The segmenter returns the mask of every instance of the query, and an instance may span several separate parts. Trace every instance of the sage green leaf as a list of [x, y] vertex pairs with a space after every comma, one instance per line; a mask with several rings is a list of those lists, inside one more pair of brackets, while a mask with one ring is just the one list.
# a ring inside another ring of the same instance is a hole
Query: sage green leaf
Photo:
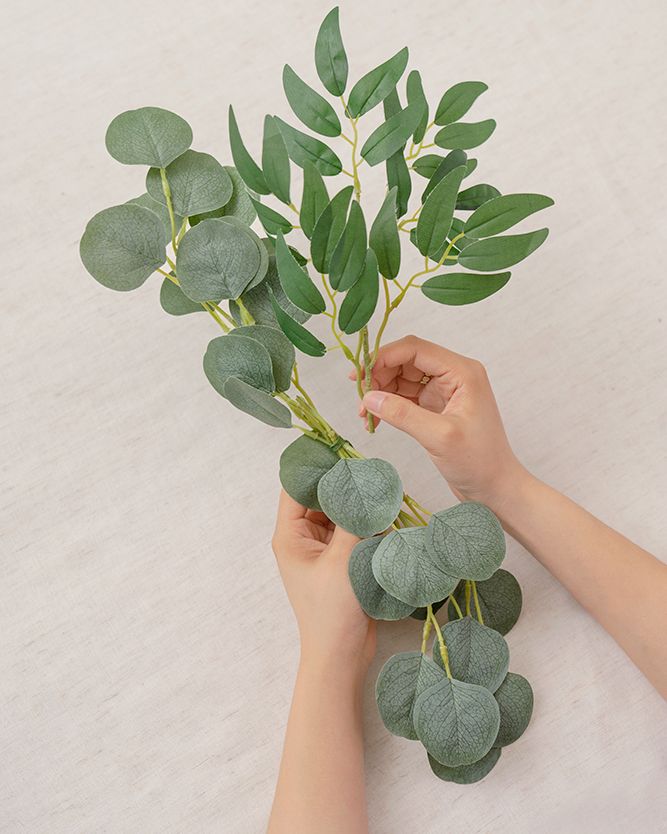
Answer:
[[225, 384], [230, 377], [237, 377], [255, 388], [271, 393], [275, 390], [275, 385], [270, 354], [264, 345], [255, 339], [244, 336], [234, 336], [230, 334], [218, 337], [209, 342], [203, 361], [204, 373], [212, 386], [221, 396], [226, 396], [224, 389]]
[[478, 147], [490, 138], [496, 127], [496, 122], [492, 118], [474, 123], [467, 123], [459, 122], [445, 126], [438, 131], [434, 138], [435, 143], [440, 147], [448, 149], [462, 149], [466, 150]]
[[423, 111], [420, 103], [414, 102], [388, 119], [372, 132], [360, 150], [361, 155], [370, 166], [374, 166], [386, 160], [396, 152], [403, 149], [407, 141], [413, 133]]
[[407, 212], [409, 200], [412, 189], [412, 183], [409, 169], [402, 149], [391, 156], [386, 162], [387, 183], [389, 190], [397, 188], [396, 209], [396, 214], [398, 218], [403, 217]]
[[246, 230], [228, 221], [232, 218], [204, 220], [186, 232], [179, 245], [177, 257], [177, 271], [183, 292], [194, 301], [200, 302], [236, 298], [262, 274], [262, 268], [266, 271], [267, 259], [263, 258], [255, 238]]
[[298, 438], [284, 449], [280, 459], [279, 475], [282, 486], [289, 495], [300, 504], [310, 509], [321, 510], [317, 495], [317, 488], [320, 480], [340, 459], [337, 453], [324, 443], [304, 435]]
[[283, 236], [279, 234], [276, 240], [276, 262], [281, 284], [287, 296], [297, 307], [311, 314], [320, 314], [326, 309], [326, 304], [321, 294], [310, 278], [307, 271], [296, 260], [286, 243]]
[[480, 686], [445, 677], [437, 683], [424, 690], [415, 702], [414, 721], [417, 735], [433, 758], [449, 767], [473, 764], [487, 754], [494, 743], [499, 728], [500, 716], [498, 705], [491, 692]]
[[500, 196], [499, 190], [493, 186], [488, 184], [478, 184], [464, 190], [459, 193], [456, 206], [456, 210], [461, 211], [472, 211], [478, 208], [489, 200], [494, 198]]
[[467, 156], [465, 152], [461, 150], [453, 150], [443, 158], [431, 177], [422, 195], [422, 204], [438, 183], [451, 171], [460, 166], [465, 166], [467, 162]]
[[375, 310], [379, 293], [379, 283], [377, 259], [372, 249], [368, 249], [360, 278], [348, 291], [339, 310], [339, 326], [344, 333], [351, 334], [358, 332], [371, 318]]
[[430, 299], [439, 303], [453, 306], [462, 305], [478, 302], [500, 290], [505, 286], [511, 275], [510, 271], [493, 275], [487, 275], [459, 272], [461, 273], [449, 273], [432, 277], [421, 285], [422, 293]]
[[460, 784], [472, 784], [480, 781], [487, 776], [497, 763], [501, 755], [501, 751], [500, 747], [493, 747], [486, 755], [476, 762], [454, 768], [448, 767], [439, 763], [429, 754], [428, 759], [433, 773], [439, 778], [444, 781]]
[[414, 721], [415, 702], [422, 693], [431, 686], [436, 685], [446, 678], [442, 670], [427, 657], [419, 652], [412, 651], [395, 654], [388, 659], [380, 671], [376, 684], [376, 699], [380, 715], [387, 729], [395, 735], [413, 740], [417, 739]]
[[548, 229], [545, 228], [537, 231], [522, 234], [493, 237], [475, 241], [465, 248], [459, 257], [459, 263], [466, 268], [487, 272], [508, 268], [525, 259], [544, 243], [548, 235]]
[[208, 212], [190, 216], [188, 220], [192, 227], [203, 220], [227, 217], [234, 217], [243, 222], [246, 226], [250, 226], [256, 218], [257, 214], [251, 200], [244, 182], [236, 169], [232, 166], [223, 166], [229, 175], [232, 182], [232, 195], [229, 201], [223, 206]]
[[378, 267], [381, 274], [388, 279], [395, 279], [400, 269], [401, 252], [396, 210], [397, 189], [394, 187], [389, 190], [371, 227], [369, 237], [369, 244], [377, 256]]
[[[227, 204], [232, 196], [233, 187], [230, 176], [220, 163], [211, 155], [191, 150], [187, 150], [166, 168], [166, 174], [171, 193], [173, 208], [176, 213], [182, 216], [194, 215], [213, 210]], [[160, 171], [156, 168], [150, 168], [146, 178], [146, 188], [151, 197], [159, 202], [166, 204]]]
[[348, 208], [353, 191], [353, 186], [347, 186], [335, 195], [320, 215], [314, 227], [311, 239], [311, 256], [314, 267], [320, 273], [328, 273], [333, 252], [340, 239], [346, 224]]
[[189, 124], [179, 116], [162, 108], [150, 107], [144, 107], [124, 112], [114, 118], [107, 129], [105, 140], [107, 150], [113, 158], [124, 164], [136, 164], [165, 168], [191, 146], [193, 135]]
[[404, 47], [391, 58], [366, 74], [355, 84], [350, 92], [346, 110], [352, 118], [357, 118], [370, 110], [382, 101], [395, 87], [405, 70], [408, 59], [408, 48]]
[[[477, 582], [476, 587], [483, 621], [485, 625], [504, 635], [508, 633], [518, 620], [522, 605], [522, 595], [520, 586], [515, 577], [507, 571], [501, 568], [495, 572], [491, 579]], [[465, 599], [465, 582], [462, 582], [456, 590], [454, 596], [462, 611], [466, 614]], [[457, 618], [456, 610], [450, 601], [448, 608], [448, 615], [451, 620]], [[470, 603], [471, 611], [475, 611], [474, 602]]]
[[309, 331], [287, 313], [283, 309], [276, 300], [271, 290], [269, 290], [269, 295], [272, 301], [274, 314], [280, 328], [292, 343], [301, 351], [309, 355], [317, 357], [325, 355], [326, 351], [326, 346]]
[[359, 603], [367, 615], [377, 620], [393, 621], [404, 619], [413, 611], [412, 607], [396, 599], [386, 592], [376, 581], [372, 571], [372, 555], [382, 539], [381, 535], [360, 541], [354, 548], [351, 554], [348, 566], [348, 572], [352, 587]]
[[283, 70], [283, 87], [288, 101], [296, 116], [308, 127], [316, 132], [329, 137], [338, 137], [341, 132], [341, 124], [333, 108], [324, 98], [301, 79], [287, 63]]
[[373, 572], [378, 583], [391, 595], [414, 607], [425, 606], [442, 599], [454, 590], [458, 582], [458, 578], [446, 573], [439, 565], [431, 560], [426, 550], [426, 527], [414, 527], [392, 531], [385, 537], [373, 556]]
[[419, 108], [421, 114], [414, 131], [413, 136], [413, 142], [418, 144], [422, 140], [426, 131], [428, 123], [428, 103], [424, 93], [421, 76], [417, 70], [414, 70], [409, 73], [406, 84], [407, 101], [409, 105], [416, 104]]
[[270, 193], [269, 189], [261, 169], [253, 159], [247, 150], [241, 137], [235, 115], [231, 104], [229, 110], [229, 134], [230, 144], [234, 165], [247, 186], [250, 189], [258, 194], [265, 195]]
[[275, 117], [284, 139], [289, 157], [299, 166], [304, 168], [307, 162], [313, 163], [323, 176], [334, 176], [342, 172], [342, 164], [339, 158], [325, 143], [298, 130], [279, 118]]
[[323, 510], [332, 521], [357, 536], [366, 538], [386, 530], [393, 522], [398, 514], [403, 498], [403, 490], [399, 475], [391, 464], [381, 459], [343, 459], [322, 478], [318, 486], [318, 498]]
[[320, 26], [316, 40], [315, 51], [315, 61], [317, 73], [325, 88], [332, 95], [338, 97], [344, 94], [348, 75], [348, 63], [340, 32], [338, 7], [334, 7], [327, 15]]
[[235, 337], [239, 336], [253, 339], [261, 344], [268, 351], [271, 361], [276, 391], [285, 391], [290, 388], [292, 371], [295, 363], [295, 351], [293, 346], [280, 329], [263, 325], [250, 325], [238, 327], [232, 330], [229, 335]]
[[251, 196], [251, 201], [257, 213], [259, 219], [267, 234], [272, 235], [285, 234], [289, 232], [293, 229], [293, 225], [285, 216]]
[[130, 291], [142, 285], [152, 273], [166, 261], [166, 238], [163, 223], [153, 211], [138, 205], [126, 204], [105, 209], [97, 214], [88, 222], [80, 243], [80, 256], [86, 270], [100, 283], [108, 288], [120, 291]]
[[480, 95], [489, 88], [484, 82], [469, 81], [458, 83], [446, 91], [439, 102], [434, 120], [436, 125], [446, 125], [456, 122], [466, 114]]
[[416, 237], [418, 249], [422, 255], [427, 255], [447, 237], [452, 222], [454, 209], [459, 188], [465, 174], [465, 166], [461, 165], [449, 172], [437, 185], [431, 192], [423, 205], [416, 228]]
[[367, 244], [366, 225], [362, 209], [357, 201], [353, 200], [351, 205], [348, 219], [344, 230], [331, 256], [329, 275], [331, 287], [335, 290], [344, 291], [353, 286], [361, 275], [366, 257]]
[[258, 389], [236, 377], [230, 377], [224, 385], [224, 395], [234, 406], [261, 421], [271, 426], [281, 428], [291, 428], [292, 424], [290, 411], [281, 403], [277, 401], [269, 394], [262, 390]]
[[303, 192], [300, 213], [300, 223], [302, 230], [308, 239], [311, 238], [317, 221], [329, 202], [329, 198], [325, 183], [319, 170], [311, 161], [305, 161], [303, 168]]
[[[302, 323], [308, 319], [309, 315], [291, 303], [285, 294], [279, 279], [274, 256], [270, 256], [266, 275], [262, 282], [248, 290], [244, 291], [241, 298], [245, 306], [257, 324], [279, 327], [275, 314], [269, 291], [272, 291], [279, 306], [295, 320]], [[230, 304], [230, 311], [235, 320], [241, 324], [241, 316], [236, 302], [232, 300]]]
[[529, 682], [521, 675], [509, 672], [495, 694], [495, 698], [498, 703], [500, 712], [500, 725], [494, 745], [499, 747], [506, 746], [515, 742], [523, 734], [531, 720], [534, 703], [533, 692]]
[[[494, 693], [504, 680], [509, 668], [509, 648], [503, 637], [496, 631], [487, 627], [471, 617], [467, 616], [462, 619], [452, 620], [443, 627], [444, 642], [447, 648], [450, 670], [453, 678], [484, 687]], [[444, 665], [437, 640], [433, 650], [435, 660], [444, 670]]]
[[[138, 197], [131, 199], [127, 203], [141, 206], [147, 208], [159, 217], [163, 224], [167, 241], [171, 240], [172, 231], [171, 228], [171, 222], [166, 205], [155, 200], [146, 192]], [[176, 232], [180, 229], [183, 219], [180, 215], [175, 214], [175, 222]]]
[[490, 578], [499, 567], [504, 558], [506, 550], [504, 532], [497, 518], [485, 505], [474, 502], [464, 502], [433, 514], [429, 519], [427, 529], [426, 546], [432, 559], [440, 565], [443, 570], [459, 578], [482, 580]]
[[216, 218], [217, 222], [225, 223], [234, 227], [242, 234], [250, 238], [254, 243], [259, 254], [259, 264], [255, 274], [246, 286], [243, 292], [246, 292], [261, 283], [264, 279], [267, 273], [269, 264], [269, 252], [267, 248], [265, 240], [259, 238], [257, 234], [242, 220], [232, 215]]
[[177, 316], [185, 315], [191, 313], [204, 311], [203, 304], [191, 301], [182, 291], [179, 286], [172, 282], [169, 278], [165, 278], [161, 286], [160, 295], [160, 303], [164, 311], [170, 315]]
[[546, 196], [535, 194], [512, 194], [497, 197], [486, 202], [471, 215], [465, 225], [465, 234], [472, 238], [483, 238], [499, 234], [505, 231], [529, 216], [552, 205], [554, 201]]
[[289, 205], [291, 201], [290, 196], [290, 162], [284, 138], [275, 118], [267, 114], [264, 121], [264, 126], [262, 152], [262, 167], [265, 180], [271, 192], [282, 202]]

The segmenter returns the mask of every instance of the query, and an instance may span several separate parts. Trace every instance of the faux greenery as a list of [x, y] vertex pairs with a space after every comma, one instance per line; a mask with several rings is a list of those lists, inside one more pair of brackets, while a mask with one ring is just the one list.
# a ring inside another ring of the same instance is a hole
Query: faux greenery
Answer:
[[[504, 194], [486, 182], [469, 183], [479, 164], [467, 154], [490, 138], [496, 127], [494, 119], [470, 120], [468, 114], [487, 87], [479, 80], [456, 83], [430, 109], [418, 70], [407, 72], [407, 47], [353, 82], [335, 8], [325, 17], [315, 42], [315, 66], [322, 88], [315, 89], [290, 65], [283, 67], [283, 89], [300, 127], [268, 114], [263, 121], [260, 152], [253, 155], [245, 143], [234, 110], [229, 107], [229, 136], [233, 166], [223, 166], [209, 154], [191, 149], [192, 130], [181, 117], [160, 108], [146, 107], [120, 114], [110, 123], [105, 140], [110, 154], [122, 164], [147, 166], [144, 194], [94, 215], [83, 234], [79, 251], [87, 271], [104, 286], [121, 291], [136, 289], [155, 273], [161, 274], [160, 303], [168, 315], [179, 316], [205, 311], [220, 332], [210, 341], [203, 360], [204, 372], [215, 391], [235, 407], [272, 426], [297, 429], [301, 435], [286, 447], [280, 461], [280, 480], [289, 494], [362, 538], [349, 560], [350, 581], [364, 610], [377, 620], [422, 619], [421, 650], [391, 656], [379, 674], [376, 691], [381, 718], [392, 733], [423, 743], [433, 773], [442, 780], [465, 784], [484, 778], [500, 759], [501, 748], [516, 741], [528, 725], [534, 703], [526, 678], [509, 671], [509, 649], [504, 636], [518, 620], [522, 594], [515, 578], [500, 567], [505, 553], [504, 533], [489, 508], [468, 502], [432, 514], [405, 493], [398, 473], [388, 461], [364, 457], [322, 416], [298, 375], [297, 351], [319, 358], [340, 349], [356, 370], [359, 396], [364, 396], [388, 320], [409, 293], [420, 289], [426, 299], [449, 307], [480, 301], [504, 288], [510, 277], [509, 269], [535, 251], [547, 237], [547, 228], [514, 234], [513, 226], [553, 204], [549, 197], [527, 193]], [[386, 195], [375, 211], [362, 202], [362, 178], [383, 165]], [[402, 275], [411, 252], [423, 265]], [[445, 610], [449, 620], [443, 628], [435, 614]], [[313, 327], [312, 317], [322, 317], [326, 328]]]

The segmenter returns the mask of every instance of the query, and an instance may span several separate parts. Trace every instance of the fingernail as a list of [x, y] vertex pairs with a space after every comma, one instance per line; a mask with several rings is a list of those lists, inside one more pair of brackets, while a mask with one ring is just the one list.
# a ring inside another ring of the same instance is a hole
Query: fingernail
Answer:
[[386, 393], [381, 391], [370, 391], [363, 397], [363, 405], [372, 413], [379, 416], [383, 401], [386, 397]]

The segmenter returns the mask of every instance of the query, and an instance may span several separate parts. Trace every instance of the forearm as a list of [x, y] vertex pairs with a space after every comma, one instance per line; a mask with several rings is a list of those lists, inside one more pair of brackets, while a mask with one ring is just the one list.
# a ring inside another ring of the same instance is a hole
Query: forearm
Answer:
[[525, 472], [502, 499], [495, 502], [495, 509], [507, 531], [540, 561], [601, 624], [663, 695], [667, 696], [667, 567], [650, 554], [607, 526], [560, 493]]
[[362, 717], [362, 697], [366, 671], [365, 663], [356, 666], [322, 658], [302, 658], [297, 677], [287, 729], [279, 777], [267, 834], [341, 834], [367, 834], [368, 828], [365, 794], [364, 759]]

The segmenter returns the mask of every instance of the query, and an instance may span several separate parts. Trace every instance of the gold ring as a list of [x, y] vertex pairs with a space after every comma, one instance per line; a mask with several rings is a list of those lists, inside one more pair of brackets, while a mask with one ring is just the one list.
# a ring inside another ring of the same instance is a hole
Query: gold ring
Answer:
[[430, 376], [425, 374], [420, 381], [420, 385], [425, 385], [429, 383], [431, 379], [431, 377]]

